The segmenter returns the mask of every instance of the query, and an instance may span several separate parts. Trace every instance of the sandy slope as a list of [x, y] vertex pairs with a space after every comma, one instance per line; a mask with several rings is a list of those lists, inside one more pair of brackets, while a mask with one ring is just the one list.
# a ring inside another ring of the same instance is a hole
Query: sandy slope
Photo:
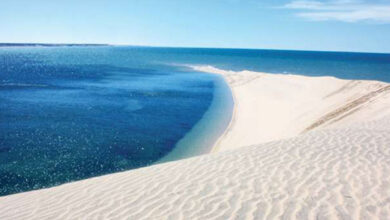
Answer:
[[[390, 219], [390, 108], [388, 84], [371, 81], [346, 81], [328, 77], [313, 78], [309, 77], [260, 74], [247, 71], [236, 73], [212, 69], [212, 71], [223, 73], [231, 86], [235, 98], [236, 110], [231, 125], [219, 143], [220, 149], [236, 149], [153, 166], [66, 184], [57, 187], [7, 196], [0, 198], [0, 219], [269, 219]], [[291, 136], [296, 137], [280, 140], [274, 140]], [[210, 71], [209, 67], [198, 70]]]
[[8, 196], [0, 198], [0, 219], [122, 219], [278, 219], [390, 219], [390, 117], [378, 121], [356, 125], [341, 129], [326, 129], [314, 131], [291, 139], [242, 148], [238, 150], [222, 152], [105, 176], [63, 185], [58, 187]]
[[314, 129], [347, 125], [352, 122], [370, 120], [390, 114], [390, 84], [376, 81], [343, 80], [332, 77], [310, 77], [294, 75], [271, 74], [247, 71], [236, 72], [226, 71], [209, 66], [191, 66], [195, 70], [219, 74], [223, 75], [230, 86], [235, 100], [235, 111], [230, 126], [215, 146], [213, 150], [220, 151], [296, 136]]

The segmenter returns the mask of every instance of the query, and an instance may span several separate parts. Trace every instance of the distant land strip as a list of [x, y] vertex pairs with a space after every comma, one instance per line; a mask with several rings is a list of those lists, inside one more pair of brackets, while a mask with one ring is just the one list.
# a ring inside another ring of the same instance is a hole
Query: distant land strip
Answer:
[[81, 46], [109, 46], [109, 44], [71, 44], [61, 43], [57, 44], [43, 43], [0, 43], [0, 47], [19, 47], [17, 46], [24, 47], [28, 46], [31, 47], [51, 47], [64, 46], [68, 47]]

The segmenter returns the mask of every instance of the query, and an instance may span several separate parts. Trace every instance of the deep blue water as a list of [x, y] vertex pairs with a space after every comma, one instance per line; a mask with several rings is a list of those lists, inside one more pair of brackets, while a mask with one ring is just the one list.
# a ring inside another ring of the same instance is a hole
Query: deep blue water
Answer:
[[124, 170], [150, 165], [164, 158], [176, 159], [206, 152], [207, 146], [211, 144], [227, 124], [231, 113], [231, 101], [225, 84], [219, 76], [195, 72], [176, 64], [205, 64], [232, 70], [249, 70], [276, 73], [293, 73], [313, 76], [328, 75], [349, 79], [370, 79], [390, 82], [390, 54], [380, 54], [319, 52], [261, 50], [172, 48], [122, 47], [106, 46], [108, 47], [8, 47], [0, 48], [0, 195], [4, 195], [61, 184], [67, 182]]

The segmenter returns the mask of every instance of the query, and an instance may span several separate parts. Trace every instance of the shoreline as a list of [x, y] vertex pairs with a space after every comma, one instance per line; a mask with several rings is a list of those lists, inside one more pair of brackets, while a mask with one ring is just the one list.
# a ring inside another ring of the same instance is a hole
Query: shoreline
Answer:
[[219, 148], [220, 143], [227, 134], [228, 136], [228, 134], [230, 130], [234, 125], [234, 123], [236, 115], [236, 104], [237, 100], [234, 93], [225, 76], [222, 76], [223, 79], [229, 88], [229, 89], [232, 99], [233, 104], [231, 117], [229, 123], [223, 132], [217, 139], [213, 145], [210, 149], [209, 153], [217, 153], [220, 147]]
[[[214, 75], [214, 86], [215, 86], [212, 100], [210, 105], [200, 120], [178, 141], [172, 151], [154, 163], [152, 164], [158, 164], [178, 160], [210, 153], [212, 151], [214, 146], [229, 125], [231, 120], [234, 108], [234, 101], [229, 86], [226, 82], [224, 77], [220, 75], [216, 76], [209, 72], [208, 74]], [[227, 111], [226, 109], [231, 109]]]

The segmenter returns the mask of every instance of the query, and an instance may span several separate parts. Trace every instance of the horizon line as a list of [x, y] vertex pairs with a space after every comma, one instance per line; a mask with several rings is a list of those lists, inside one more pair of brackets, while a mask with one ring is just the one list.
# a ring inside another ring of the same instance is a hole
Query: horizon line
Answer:
[[262, 48], [238, 47], [213, 47], [191, 46], [172, 46], [150, 45], [143, 45], [121, 44], [99, 43], [41, 43], [37, 42], [33, 43], [13, 42], [12, 43], [8, 42], [0, 42], [0, 48], [10, 46], [8, 47], [17, 46], [40, 46], [44, 47], [65, 46], [116, 46], [139, 47], [161, 48], [194, 49], [221, 49], [244, 50], [263, 50], [286, 51], [310, 52], [319, 52], [342, 53], [355, 53], [378, 54], [386, 54], [390, 55], [390, 51], [388, 52], [384, 52], [362, 51], [354, 51], [330, 50], [300, 49], [287, 49], [289, 48], [284, 49]]

